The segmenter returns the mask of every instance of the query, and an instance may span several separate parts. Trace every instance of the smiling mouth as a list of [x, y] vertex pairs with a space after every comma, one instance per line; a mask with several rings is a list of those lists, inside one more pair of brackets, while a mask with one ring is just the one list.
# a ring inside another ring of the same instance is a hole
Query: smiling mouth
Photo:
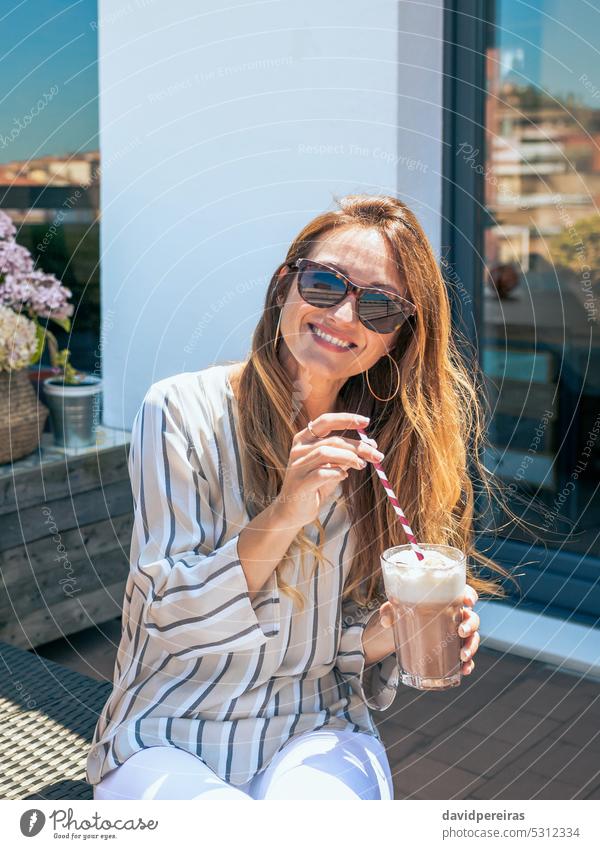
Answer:
[[[308, 323], [309, 330], [311, 331], [311, 335], [315, 337], [319, 341], [324, 343], [324, 344], [341, 351], [345, 350], [349, 350], [357, 347], [355, 343], [348, 342], [347, 344], [344, 340], [338, 340], [344, 344], [341, 345], [331, 342], [320, 334], [326, 332], [312, 323]], [[332, 334], [327, 334], [333, 339], [337, 338]]]

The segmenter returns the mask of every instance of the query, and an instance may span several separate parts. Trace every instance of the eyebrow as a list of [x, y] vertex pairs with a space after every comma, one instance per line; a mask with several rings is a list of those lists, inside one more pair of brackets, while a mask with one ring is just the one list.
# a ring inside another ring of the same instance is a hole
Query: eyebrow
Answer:
[[[352, 275], [335, 261], [323, 260], [319, 259], [314, 261], [330, 266], [343, 274], [352, 280]], [[388, 284], [375, 281], [366, 285], [388, 290], [398, 295], [398, 296], [403, 297], [396, 287]]]

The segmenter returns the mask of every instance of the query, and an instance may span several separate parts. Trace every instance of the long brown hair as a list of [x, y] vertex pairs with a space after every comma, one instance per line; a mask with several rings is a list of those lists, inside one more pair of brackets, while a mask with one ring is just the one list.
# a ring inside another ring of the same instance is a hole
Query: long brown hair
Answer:
[[[250, 355], [236, 383], [247, 508], [251, 519], [274, 501], [281, 487], [295, 433], [301, 429], [290, 379], [277, 356], [274, 341], [281, 308], [276, 294], [287, 296], [296, 274], [289, 270], [277, 281], [281, 267], [301, 257], [309, 257], [321, 238], [336, 227], [375, 228], [384, 238], [405, 283], [408, 298], [417, 306], [416, 316], [405, 324], [391, 353], [400, 370], [400, 389], [390, 401], [377, 401], [366, 386], [364, 373], [349, 377], [339, 393], [340, 409], [370, 416], [368, 431], [385, 455], [385, 471], [419, 541], [453, 545], [468, 553], [468, 581], [480, 595], [505, 596], [505, 592], [499, 581], [475, 574], [474, 563], [513, 580], [507, 571], [474, 548], [474, 492], [472, 472], [491, 494], [491, 477], [480, 461], [484, 430], [477, 362], [465, 363], [453, 337], [448, 289], [430, 244], [416, 217], [402, 201], [390, 196], [350, 195], [337, 200], [338, 209], [315, 216], [292, 241], [284, 262], [275, 270], [267, 289], [263, 313], [253, 335]], [[382, 596], [381, 551], [408, 541], [374, 468], [369, 463], [363, 471], [351, 470], [341, 484], [356, 545], [343, 595], [365, 605]], [[316, 546], [302, 529], [275, 570], [280, 589], [303, 605], [304, 598], [297, 588], [288, 585], [283, 576], [293, 547], [314, 555], [316, 565], [325, 561], [322, 549], [324, 530], [317, 518], [319, 541]], [[397, 373], [385, 355], [369, 371], [369, 384], [378, 396], [388, 399], [396, 385]]]

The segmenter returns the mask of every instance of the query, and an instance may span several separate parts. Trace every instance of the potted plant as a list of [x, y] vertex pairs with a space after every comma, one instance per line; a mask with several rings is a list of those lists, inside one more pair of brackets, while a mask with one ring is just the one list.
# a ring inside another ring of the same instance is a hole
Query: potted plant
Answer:
[[51, 332], [47, 330], [51, 364], [58, 374], [44, 379], [42, 384], [45, 400], [49, 408], [55, 442], [69, 448], [87, 447], [95, 444], [98, 426], [101, 420], [102, 386], [101, 378], [84, 372], [77, 371], [69, 362], [70, 352], [67, 348], [59, 352], [56, 339]]
[[6, 306], [0, 305], [0, 464], [8, 463], [27, 455], [37, 448], [48, 414], [48, 409], [38, 401], [37, 394], [28, 377], [27, 367], [38, 349], [38, 339], [35, 325], [31, 320]]
[[39, 362], [47, 341], [54, 375], [43, 381], [44, 397], [50, 407], [51, 423], [55, 442], [70, 449], [94, 444], [99, 415], [98, 395], [101, 391], [101, 379], [78, 372], [70, 365], [68, 348], [60, 351], [55, 337], [48, 327], [48, 321], [52, 321], [69, 333], [71, 326], [70, 317], [75, 309], [68, 301], [72, 293], [53, 275], [36, 268], [29, 251], [14, 240], [16, 230], [9, 216], [0, 210], [0, 392], [0, 463], [13, 461], [35, 450], [39, 444], [49, 410], [40, 402], [29, 378], [29, 367]]

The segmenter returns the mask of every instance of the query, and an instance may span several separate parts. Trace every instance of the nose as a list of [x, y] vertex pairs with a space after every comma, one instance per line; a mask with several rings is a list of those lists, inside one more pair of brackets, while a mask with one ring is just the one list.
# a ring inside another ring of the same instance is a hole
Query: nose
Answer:
[[343, 322], [350, 324], [354, 321], [356, 306], [356, 295], [353, 293], [348, 293], [345, 299], [335, 306], [332, 314], [336, 321]]

